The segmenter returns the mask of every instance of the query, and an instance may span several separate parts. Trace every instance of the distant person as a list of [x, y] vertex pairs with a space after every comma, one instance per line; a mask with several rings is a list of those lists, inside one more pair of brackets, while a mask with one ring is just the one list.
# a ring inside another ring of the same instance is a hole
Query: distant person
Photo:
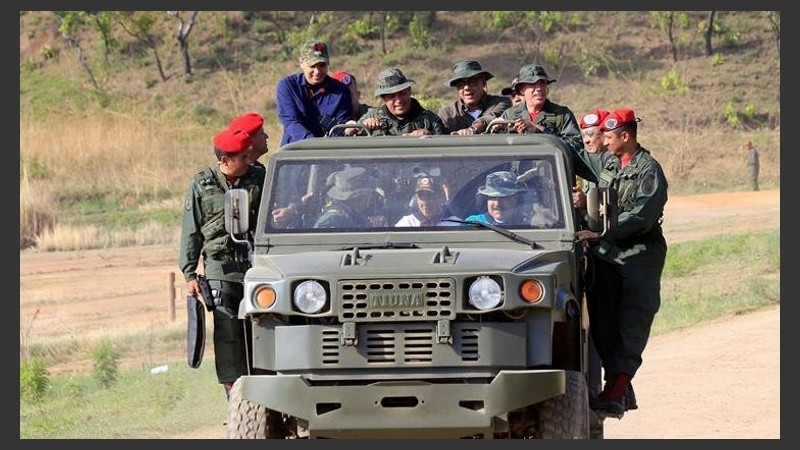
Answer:
[[602, 363], [605, 382], [602, 392], [590, 401], [590, 408], [602, 416], [621, 418], [625, 413], [628, 391], [632, 392], [631, 382], [642, 363], [642, 355], [646, 347], [654, 318], [661, 305], [661, 278], [667, 251], [667, 245], [661, 225], [667, 197], [668, 184], [661, 165], [637, 140], [637, 123], [639, 119], [631, 108], [613, 110], [601, 124], [607, 152], [589, 153], [584, 148], [572, 149], [574, 160], [582, 160], [593, 171], [600, 187], [616, 187], [618, 194], [617, 209], [619, 213], [617, 226], [604, 234], [587, 229], [576, 231], [576, 238], [589, 253], [594, 269], [596, 301], [588, 302], [588, 309], [591, 334]]
[[344, 123], [353, 118], [351, 94], [348, 87], [328, 75], [329, 65], [329, 50], [327, 44], [316, 39], [311, 39], [303, 43], [299, 50], [299, 64], [302, 72], [289, 75], [279, 80], [277, 84], [277, 112], [283, 131], [280, 145], [308, 138], [326, 136], [333, 126]]
[[366, 169], [362, 167], [349, 167], [330, 175], [332, 184], [327, 193], [329, 201], [312, 227], [317, 228], [371, 228], [377, 226], [385, 226], [385, 216], [382, 220], [380, 214], [384, 201], [384, 193], [378, 186], [378, 180], [367, 173]]
[[490, 224], [514, 226], [522, 225], [525, 221], [524, 213], [522, 205], [522, 194], [526, 189], [517, 183], [517, 177], [514, 173], [506, 171], [499, 171], [487, 175], [483, 186], [478, 187], [477, 197], [485, 199], [486, 212], [468, 216], [465, 221], [478, 221]]
[[504, 87], [501, 91], [501, 95], [508, 97], [511, 100], [512, 106], [515, 106], [523, 101], [523, 97], [512, 87], [518, 82], [518, 78], [516, 75], [510, 82], [509, 86]]
[[[371, 109], [357, 121], [371, 131], [372, 135], [418, 136], [440, 134], [444, 134], [444, 125], [440, 117], [435, 113], [424, 108], [417, 99], [412, 97], [411, 87], [414, 83], [413, 79], [407, 78], [399, 68], [386, 68], [378, 74], [377, 86], [374, 95], [383, 101], [384, 106]], [[358, 133], [358, 129], [350, 128], [345, 131], [346, 135], [354, 135]]]
[[445, 126], [445, 134], [470, 135], [483, 133], [491, 120], [499, 117], [511, 104], [508, 98], [487, 93], [487, 81], [494, 76], [488, 71], [484, 70], [478, 61], [468, 60], [456, 63], [453, 67], [453, 77], [448, 81], [448, 85], [456, 90], [457, 99], [441, 108], [438, 114]]
[[342, 70], [340, 70], [333, 73], [331, 76], [348, 87], [351, 93], [352, 107], [352, 120], [356, 121], [369, 110], [370, 106], [360, 102], [361, 96], [361, 92], [358, 87], [358, 83], [356, 78], [352, 73]]
[[196, 173], [191, 181], [183, 207], [183, 217], [180, 243], [179, 266], [186, 281], [187, 294], [198, 297], [200, 292], [197, 276], [198, 265], [203, 261], [203, 272], [208, 280], [211, 288], [218, 292], [220, 304], [213, 311], [213, 336], [216, 376], [228, 397], [234, 382], [241, 376], [249, 373], [249, 365], [246, 340], [250, 335], [245, 321], [238, 318], [239, 303], [243, 297], [243, 277], [248, 267], [241, 262], [246, 256], [246, 249], [232, 240], [224, 228], [224, 195], [229, 189], [240, 188], [248, 191], [250, 204], [244, 209], [249, 213], [250, 224], [256, 222], [265, 176], [263, 168], [251, 164], [252, 138], [242, 129], [231, 130], [227, 128], [214, 136], [213, 143], [217, 164], [204, 168]]
[[428, 176], [417, 178], [415, 185], [415, 193], [412, 202], [412, 207], [413, 211], [409, 214], [401, 217], [395, 225], [397, 227], [443, 226], [457, 226], [459, 223], [444, 220], [443, 216], [448, 198], [448, 193], [446, 188], [438, 179]]
[[253, 112], [248, 112], [234, 118], [228, 125], [228, 129], [233, 130], [240, 129], [246, 132], [250, 137], [252, 141], [251, 150], [251, 156], [252, 164], [265, 167], [258, 159], [268, 152], [268, 135], [266, 131], [263, 127], [264, 119], [260, 114]]
[[759, 153], [750, 140], [745, 142], [744, 147], [747, 153], [746, 160], [748, 171], [750, 187], [754, 192], [759, 190], [758, 178], [759, 174]]
[[507, 126], [517, 133], [546, 133], [560, 137], [568, 147], [577, 148], [582, 148], [582, 137], [574, 113], [567, 107], [554, 103], [548, 98], [550, 90], [549, 85], [557, 81], [556, 79], [550, 78], [542, 66], [530, 64], [520, 68], [516, 83], [512, 84], [512, 89], [523, 97], [523, 101], [517, 105], [505, 110], [500, 118], [515, 121]]

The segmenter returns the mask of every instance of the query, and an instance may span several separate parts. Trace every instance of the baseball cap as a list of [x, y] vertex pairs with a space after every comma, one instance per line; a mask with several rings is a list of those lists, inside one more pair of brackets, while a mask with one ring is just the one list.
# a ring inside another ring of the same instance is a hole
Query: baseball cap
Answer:
[[310, 66], [312, 66], [318, 63], [323, 62], [329, 65], [329, 52], [327, 44], [317, 39], [311, 39], [304, 42], [300, 48], [300, 59]]

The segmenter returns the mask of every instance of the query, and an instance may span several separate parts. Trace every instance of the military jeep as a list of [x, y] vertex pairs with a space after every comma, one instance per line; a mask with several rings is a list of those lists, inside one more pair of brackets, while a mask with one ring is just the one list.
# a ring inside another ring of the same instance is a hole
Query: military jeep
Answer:
[[[238, 316], [251, 324], [250, 373], [236, 381], [229, 396], [228, 438], [591, 438], [587, 388], [587, 321], [582, 300], [581, 253], [574, 237], [578, 221], [570, 200], [574, 178], [571, 155], [558, 138], [547, 135], [492, 135], [464, 136], [313, 138], [288, 144], [270, 158], [257, 223], [248, 224], [246, 191], [230, 190], [226, 198], [226, 226], [233, 239], [249, 247], [251, 268], [246, 272]], [[514, 174], [519, 190], [515, 220], [495, 225], [465, 218], [486, 212], [487, 199], [482, 190], [489, 175], [502, 171]], [[400, 219], [418, 207], [414, 190], [422, 178], [431, 178], [444, 186], [443, 218], [433, 225], [395, 226]], [[331, 225], [319, 217], [338, 207], [352, 219]], [[339, 176], [348, 171], [370, 176], [350, 185]], [[370, 200], [340, 206], [357, 193]], [[594, 204], [594, 214], [602, 217], [603, 209]]]

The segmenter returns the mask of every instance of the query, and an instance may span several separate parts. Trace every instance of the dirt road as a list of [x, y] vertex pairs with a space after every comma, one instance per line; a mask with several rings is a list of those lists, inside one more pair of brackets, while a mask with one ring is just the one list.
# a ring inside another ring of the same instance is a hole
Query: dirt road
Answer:
[[[634, 381], [640, 410], [628, 412], [622, 421], [606, 420], [606, 438], [780, 438], [780, 306], [734, 317], [728, 317], [687, 330], [653, 337], [644, 353], [645, 363]], [[182, 282], [177, 270], [177, 249], [172, 246], [150, 246], [133, 248], [52, 253], [20, 252], [20, 343], [46, 343], [67, 337], [79, 341], [112, 333], [116, 335], [168, 328], [185, 331]], [[670, 198], [666, 206], [664, 228], [668, 243], [675, 243], [754, 229], [780, 229], [780, 193], [776, 190], [753, 192], [723, 193]], [[76, 361], [50, 368], [53, 374], [86, 370], [91, 361]], [[170, 273], [176, 276], [178, 315], [173, 321], [169, 307]], [[185, 438], [224, 438], [224, 429], [217, 424]], [[172, 354], [175, 360], [183, 358], [183, 348], [154, 350]], [[133, 366], [140, 361], [122, 361]]]

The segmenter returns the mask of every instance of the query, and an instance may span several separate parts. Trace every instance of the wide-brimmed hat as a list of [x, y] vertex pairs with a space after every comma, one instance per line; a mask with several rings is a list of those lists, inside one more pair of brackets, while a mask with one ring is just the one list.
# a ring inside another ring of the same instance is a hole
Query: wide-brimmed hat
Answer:
[[556, 79], [550, 78], [542, 66], [534, 64], [530, 64], [521, 67], [516, 82], [513, 83], [511, 87], [516, 91], [519, 84], [533, 84], [541, 80], [545, 80], [548, 85], [556, 81]]
[[470, 60], [455, 63], [453, 67], [453, 77], [448, 82], [448, 84], [451, 88], [455, 86], [460, 79], [467, 79], [479, 74], [483, 74], [486, 81], [494, 77], [489, 71], [484, 70], [478, 61]]
[[349, 167], [333, 174], [333, 185], [328, 191], [328, 196], [333, 199], [338, 200], [346, 200], [363, 195], [372, 193], [376, 193], [380, 194], [381, 192], [377, 186], [377, 180], [368, 174], [365, 168], [361, 167]]
[[504, 87], [501, 91], [501, 95], [508, 96], [515, 92], [514, 86], [517, 82], [519, 78], [515, 76], [510, 82], [509, 86]]
[[374, 94], [376, 98], [386, 94], [392, 94], [403, 90], [409, 87], [414, 83], [414, 79], [407, 78], [399, 68], [387, 68], [379, 73], [377, 79], [377, 87]]
[[517, 184], [517, 176], [511, 172], [505, 171], [497, 171], [486, 176], [485, 185], [478, 188], [478, 194], [490, 197], [507, 197], [516, 194], [525, 190], [524, 188]]

